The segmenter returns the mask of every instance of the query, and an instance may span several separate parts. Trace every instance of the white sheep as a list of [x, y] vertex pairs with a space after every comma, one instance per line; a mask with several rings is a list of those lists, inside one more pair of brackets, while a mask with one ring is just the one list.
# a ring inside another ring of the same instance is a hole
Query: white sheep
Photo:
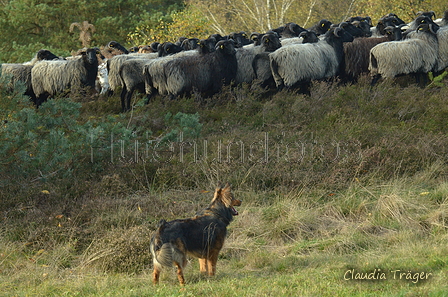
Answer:
[[97, 83], [96, 88], [100, 95], [105, 95], [110, 89], [107, 68], [107, 60], [106, 60], [98, 66], [98, 72]]

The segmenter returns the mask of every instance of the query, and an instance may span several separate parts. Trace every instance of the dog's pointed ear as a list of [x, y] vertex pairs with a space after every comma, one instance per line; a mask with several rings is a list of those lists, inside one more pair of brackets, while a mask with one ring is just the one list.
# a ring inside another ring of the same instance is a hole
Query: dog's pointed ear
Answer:
[[230, 191], [231, 187], [231, 186], [227, 181], [225, 185], [223, 188], [224, 190], [229, 191]]
[[219, 184], [215, 190], [214, 196], [213, 200], [215, 200], [222, 195], [222, 188], [223, 190], [222, 186], [219, 186]]

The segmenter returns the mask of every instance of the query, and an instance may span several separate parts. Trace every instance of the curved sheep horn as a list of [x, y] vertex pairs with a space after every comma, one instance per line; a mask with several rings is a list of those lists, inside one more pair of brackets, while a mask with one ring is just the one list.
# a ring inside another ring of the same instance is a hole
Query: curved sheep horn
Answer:
[[256, 32], [254, 32], [250, 35], [250, 39], [256, 41], [258, 40], [260, 33]]
[[336, 27], [334, 30], [333, 34], [337, 37], [341, 37], [341, 33], [344, 29], [340, 27]]
[[438, 25], [434, 24], [430, 24], [429, 27], [429, 31], [430, 29], [431, 33], [436, 34], [440, 27]]

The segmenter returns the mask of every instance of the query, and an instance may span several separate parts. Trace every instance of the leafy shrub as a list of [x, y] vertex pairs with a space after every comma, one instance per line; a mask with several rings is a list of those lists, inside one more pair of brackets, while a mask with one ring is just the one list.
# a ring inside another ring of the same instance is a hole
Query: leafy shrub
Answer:
[[162, 141], [183, 141], [178, 137], [182, 137], [186, 139], [195, 139], [199, 137], [203, 125], [199, 121], [199, 113], [191, 114], [186, 114], [179, 111], [176, 115], [172, 115], [169, 111], [165, 116], [165, 121], [167, 125], [167, 130], [171, 129], [162, 139]]
[[[27, 181], [45, 180], [53, 176], [66, 177], [70, 176], [75, 170], [90, 166], [93, 161], [105, 163], [109, 161], [107, 158], [112, 142], [103, 140], [112, 135], [119, 135], [121, 139], [128, 141], [133, 137], [132, 131], [112, 117], [102, 122], [80, 121], [80, 112], [81, 104], [66, 98], [61, 98], [47, 101], [37, 109], [29, 103], [27, 99], [17, 93], [12, 97], [3, 93], [1, 99], [2, 113], [5, 118], [0, 128], [0, 153], [3, 157], [0, 172], [2, 179], [0, 186], [12, 183]], [[94, 148], [99, 148], [97, 149], [94, 156]]]

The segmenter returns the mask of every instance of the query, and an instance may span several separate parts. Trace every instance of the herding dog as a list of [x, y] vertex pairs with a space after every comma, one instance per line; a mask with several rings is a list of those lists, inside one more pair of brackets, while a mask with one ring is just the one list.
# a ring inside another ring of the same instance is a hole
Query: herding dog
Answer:
[[223, 187], [218, 187], [215, 191], [211, 204], [205, 209], [197, 213], [197, 215], [191, 218], [169, 221], [161, 220], [157, 229], [151, 240], [150, 247], [153, 258], [154, 267], [153, 276], [153, 283], [157, 285], [162, 267], [169, 267], [174, 264], [177, 268], [177, 276], [181, 285], [185, 284], [183, 269], [187, 263], [187, 254], [199, 258], [200, 272], [212, 276], [215, 274], [218, 255], [224, 243], [226, 235], [226, 228], [233, 219], [238, 213], [234, 206], [241, 206], [241, 200], [235, 199], [231, 191], [230, 185], [228, 183]]

